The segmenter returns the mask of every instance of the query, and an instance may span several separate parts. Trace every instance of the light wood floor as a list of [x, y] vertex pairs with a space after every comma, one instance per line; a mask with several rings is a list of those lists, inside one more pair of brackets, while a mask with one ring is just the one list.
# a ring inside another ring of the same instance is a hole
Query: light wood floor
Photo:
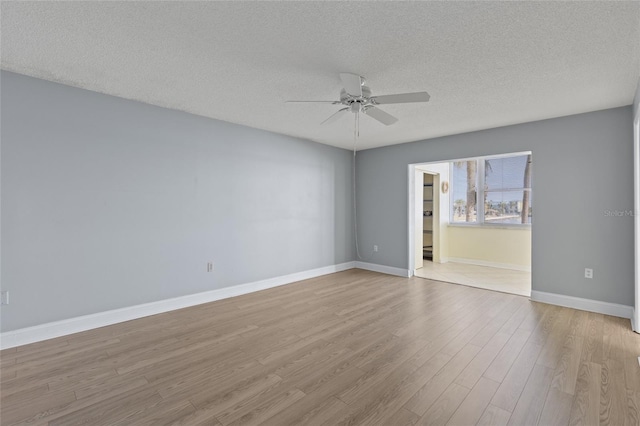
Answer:
[[462, 425], [570, 425], [586, 424], [635, 425], [639, 424], [640, 376], [640, 335], [631, 332], [628, 320], [532, 302], [524, 297], [416, 278], [406, 279], [358, 270], [351, 270], [282, 287], [3, 351], [1, 355], [2, 425], [25, 424], [77, 425], [137, 425], [154, 424], [215, 425], [264, 424], [277, 426], [298, 425], [378, 424], [383, 425], [441, 424]]

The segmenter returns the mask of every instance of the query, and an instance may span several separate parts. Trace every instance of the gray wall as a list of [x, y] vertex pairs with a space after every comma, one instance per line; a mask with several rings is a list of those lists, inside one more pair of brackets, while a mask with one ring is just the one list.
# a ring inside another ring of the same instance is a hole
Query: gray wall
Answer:
[[[531, 150], [533, 154], [533, 174], [532, 285], [535, 290], [633, 306], [634, 283], [633, 234], [633, 216], [607, 216], [606, 211], [633, 211], [633, 179], [632, 110], [631, 106], [584, 114], [362, 151], [357, 156], [357, 174], [358, 240], [364, 261], [400, 268], [408, 268], [407, 218], [408, 190], [408, 164]], [[594, 278], [590, 280], [584, 278], [584, 267], [594, 268]], [[371, 253], [373, 244], [379, 245], [379, 253]]]
[[[2, 71], [1, 173], [2, 207], [2, 289], [10, 291], [11, 305], [1, 307], [2, 332], [62, 319], [245, 283], [354, 260], [351, 205], [351, 154], [346, 150], [112, 97]], [[215, 272], [206, 273], [206, 262], [215, 261]]]

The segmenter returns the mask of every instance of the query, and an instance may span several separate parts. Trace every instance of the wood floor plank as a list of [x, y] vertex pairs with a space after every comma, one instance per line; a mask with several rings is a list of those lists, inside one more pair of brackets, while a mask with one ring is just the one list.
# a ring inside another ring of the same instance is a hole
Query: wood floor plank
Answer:
[[36, 399], [49, 392], [49, 387], [47, 384], [44, 384], [37, 386], [23, 389], [20, 391], [12, 393], [2, 393], [1, 398], [2, 404], [6, 404], [8, 406], [17, 405], [24, 401], [27, 401], [31, 399]]
[[537, 425], [541, 416], [546, 398], [553, 376], [553, 370], [540, 364], [536, 364], [531, 373], [523, 391], [519, 399], [509, 420], [508, 424], [513, 426], [530, 425]]
[[416, 341], [408, 342], [390, 349], [377, 358], [357, 367], [366, 373], [352, 386], [336, 395], [340, 399], [349, 405], [362, 396], [372, 387], [383, 385], [388, 376], [398, 367], [406, 361], [420, 349], [426, 345], [426, 342], [418, 340]]
[[617, 349], [623, 346], [623, 333], [622, 328], [626, 326], [626, 320], [617, 317], [605, 316], [604, 320], [603, 354], [604, 358], [616, 359], [622, 361], [623, 361], [623, 352], [618, 350]]
[[[395, 426], [411, 426], [415, 425], [419, 421], [420, 417], [416, 414], [408, 410], [402, 408], [390, 416], [393, 419], [391, 423]], [[380, 426], [385, 426], [390, 423], [379, 423]]]
[[450, 419], [447, 424], [451, 426], [477, 423], [483, 414], [490, 402], [500, 383], [498, 383], [486, 378], [482, 377], [475, 385]]
[[640, 425], [640, 393], [627, 389], [627, 414], [625, 424], [632, 425]]
[[267, 374], [268, 368], [256, 361], [249, 361], [236, 365], [232, 368], [221, 371], [215, 365], [208, 369], [194, 373], [185, 374], [185, 377], [177, 377], [169, 380], [153, 383], [154, 387], [163, 398], [170, 398], [177, 394], [183, 394], [187, 395], [191, 392], [202, 390], [206, 390], [215, 386], [218, 389], [222, 388], [233, 387], [235, 383], [241, 383], [249, 377]]
[[455, 356], [426, 384], [408, 401], [404, 407], [422, 417], [431, 406], [450, 385], [482, 348], [474, 345], [468, 344]]
[[118, 346], [120, 339], [116, 338], [110, 338], [98, 341], [95, 341], [89, 346], [84, 345], [77, 347], [68, 345], [49, 351], [43, 351], [35, 353], [22, 352], [15, 359], [15, 364], [14, 368], [18, 369], [25, 369], [30, 366], [48, 364], [58, 361], [64, 361], [67, 359], [82, 355], [88, 352], [93, 353], [97, 352], [108, 351], [110, 347]]
[[336, 414], [328, 422], [352, 424], [371, 424], [388, 425], [396, 421], [393, 415], [404, 407], [403, 406], [418, 390], [441, 370], [451, 358], [449, 354], [438, 353], [418, 368], [411, 358], [397, 367], [392, 374], [388, 376], [383, 385], [370, 388], [365, 395]]
[[511, 415], [511, 412], [502, 409], [490, 404], [488, 405], [483, 414], [477, 423], [478, 426], [506, 426], [508, 422]]
[[[405, 362], [394, 371], [386, 380], [384, 386], [371, 387], [365, 395], [347, 406], [323, 423], [327, 426], [335, 424], [376, 424], [381, 422], [387, 414], [397, 411], [410, 396], [411, 392], [403, 393], [400, 385], [410, 379], [415, 367], [410, 362]], [[418, 386], [414, 386], [411, 390], [415, 391]]]
[[492, 339], [487, 344], [474, 358], [460, 374], [457, 378], [455, 382], [470, 389], [474, 387], [483, 374], [507, 342], [511, 337], [511, 335], [504, 333], [496, 333]]
[[569, 326], [569, 334], [576, 336], [585, 337], [588, 333], [588, 323], [589, 313], [585, 311], [575, 310], [573, 313]]
[[100, 396], [114, 391], [124, 389], [129, 390], [148, 386], [148, 382], [144, 377], [136, 376], [114, 376], [106, 379], [83, 386], [75, 388], [76, 399], [91, 398], [100, 398]]
[[576, 385], [575, 396], [573, 398], [569, 424], [573, 426], [599, 424], [600, 414], [601, 370], [601, 364], [585, 361], [580, 364]]
[[49, 412], [57, 408], [66, 406], [76, 400], [74, 392], [45, 392], [41, 398], [30, 397], [21, 399], [17, 401], [3, 400], [1, 405], [2, 409], [1, 419], [3, 424], [8, 424], [29, 423], [37, 420], [43, 417]]
[[487, 378], [499, 383], [502, 382], [509, 371], [513, 363], [518, 356], [525, 345], [531, 333], [523, 330], [518, 330], [511, 336], [508, 341], [486, 370], [483, 375]]
[[152, 388], [139, 388], [129, 392], [125, 392], [109, 398], [97, 400], [95, 403], [56, 418], [51, 420], [49, 424], [53, 426], [68, 426], [92, 424], [93, 425], [109, 425], [114, 424], [124, 419], [134, 412], [143, 409], [148, 405], [156, 404], [162, 400], [159, 394]]
[[[463, 329], [442, 349], [443, 352], [454, 355], [473, 339], [477, 337], [480, 332], [485, 336], [492, 337], [497, 331], [492, 317], [485, 315], [486, 308], [496, 304], [504, 309], [509, 303], [508, 299], [501, 300], [494, 298], [487, 298], [484, 302], [476, 304], [477, 309], [471, 312], [465, 317], [465, 321], [461, 321], [457, 324]], [[485, 339], [483, 339], [477, 346], [481, 346]]]
[[589, 362], [602, 363], [604, 358], [603, 353], [604, 321], [604, 317], [602, 314], [588, 313], [587, 319], [587, 323], [581, 356], [581, 362], [585, 361]]
[[347, 404], [332, 396], [320, 398], [315, 394], [309, 394], [299, 400], [294, 404], [287, 407], [268, 419], [264, 420], [263, 424], [269, 426], [302, 425], [320, 425], [342, 410], [347, 407]]
[[214, 407], [221, 413], [246, 399], [259, 394], [266, 394], [271, 389], [279, 384], [283, 380], [275, 374], [269, 374], [265, 376], [258, 374], [252, 376], [237, 384], [229, 388], [217, 389], [212, 392], [208, 392], [204, 389], [201, 391], [191, 390], [189, 401], [198, 409], [206, 407]]
[[626, 388], [636, 393], [640, 392], [640, 362], [637, 357], [640, 357], [640, 334], [632, 332], [629, 328], [621, 330], [624, 351], [620, 356], [623, 360], [623, 364]]
[[532, 332], [541, 324], [544, 322], [545, 318], [549, 317], [553, 311], [553, 308], [546, 304], [542, 303], [535, 302], [531, 302], [528, 306], [528, 312], [524, 319], [517, 328], [520, 329]]
[[194, 406], [194, 411], [188, 414], [185, 414], [181, 417], [168, 422], [159, 421], [158, 423], [146, 423], [150, 425], [155, 424], [177, 426], [222, 426], [215, 417], [215, 411], [206, 409], [196, 410]]
[[569, 424], [571, 411], [573, 400], [573, 395], [564, 392], [558, 389], [553, 387], [553, 380], [552, 382], [552, 386], [548, 392], [540, 418], [539, 423], [540, 426], [549, 425], [565, 426]]
[[533, 302], [523, 297], [417, 278], [402, 278], [361, 270], [349, 270], [296, 283], [6, 350], [0, 352], [0, 397], [2, 425], [134, 425], [157, 424], [222, 426], [260, 424], [276, 426], [299, 425], [350, 425], [479, 424], [500, 426], [505, 424], [638, 425], [640, 369], [637, 364], [640, 336], [630, 331], [629, 320]]
[[522, 323], [527, 319], [532, 309], [532, 304], [525, 301], [520, 301], [519, 307], [515, 313], [508, 319], [498, 331], [500, 333], [512, 335], [517, 329], [521, 327]]
[[311, 372], [303, 379], [296, 383], [296, 387], [308, 394], [312, 394], [325, 396], [330, 395], [338, 395], [344, 390], [352, 386], [366, 374], [361, 370], [352, 366], [347, 361], [336, 365], [333, 365], [325, 370]]
[[[600, 411], [600, 424], [609, 425], [624, 425], [628, 416], [628, 411], [627, 394], [625, 386], [624, 373], [622, 361], [611, 358], [605, 360], [602, 365], [601, 374]], [[611, 356], [613, 348], [610, 348], [607, 352]]]
[[571, 319], [575, 312], [575, 310], [563, 308], [557, 318], [552, 332], [545, 343], [538, 359], [537, 363], [548, 367], [552, 369], [555, 369], [562, 356], [564, 346], [566, 343], [570, 330]]
[[[559, 315], [564, 312], [564, 308], [556, 306], [543, 304], [534, 302], [535, 307], [544, 306], [544, 310], [538, 322], [531, 332], [531, 339], [537, 344], [544, 346], [550, 336], [554, 331], [554, 326]], [[529, 330], [529, 328], [521, 326], [519, 329], [525, 330]]]
[[258, 425], [282, 411], [288, 407], [293, 405], [306, 396], [301, 390], [295, 388], [274, 395], [268, 398], [260, 398], [256, 397], [244, 402], [240, 409], [236, 408], [231, 411], [227, 410], [216, 417], [223, 426]]
[[49, 388], [49, 389], [60, 392], [67, 390], [77, 390], [89, 386], [93, 384], [102, 382], [112, 377], [118, 376], [116, 371], [109, 366], [105, 367], [98, 366], [84, 371], [76, 372], [76, 374], [70, 375], [56, 376], [43, 378], [39, 377], [36, 378], [36, 382], [46, 382]]
[[172, 401], [160, 400], [153, 404], [148, 404], [132, 412], [127, 416], [119, 421], [113, 423], [109, 422], [109, 426], [126, 426], [138, 424], [159, 425], [172, 425], [184, 418], [193, 414], [196, 410], [190, 402], [185, 400], [174, 400]]
[[469, 393], [470, 389], [455, 383], [452, 383], [436, 400], [418, 422], [418, 424], [423, 425], [435, 426], [438, 425], [446, 425], [451, 417]]
[[495, 406], [505, 410], [509, 412], [513, 411], [534, 367], [542, 346], [537, 344], [535, 340], [530, 339], [524, 347], [514, 362], [495, 394], [491, 402]]
[[570, 334], [567, 339], [563, 348], [562, 354], [555, 370], [554, 377], [552, 383], [552, 387], [557, 389], [564, 393], [574, 395], [575, 388], [583, 345], [583, 337], [575, 336]]
[[493, 312], [494, 317], [492, 321], [471, 340], [470, 343], [481, 347], [485, 346], [495, 334], [499, 332], [521, 305], [524, 299], [523, 297], [509, 295], [511, 298], [507, 304], [501, 308], [494, 304], [491, 308], [487, 315], [491, 316]]

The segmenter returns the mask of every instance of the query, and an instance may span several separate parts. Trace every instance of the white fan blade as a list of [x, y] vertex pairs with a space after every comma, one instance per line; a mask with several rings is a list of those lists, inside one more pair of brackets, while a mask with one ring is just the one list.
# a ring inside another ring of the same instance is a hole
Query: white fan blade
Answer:
[[285, 101], [285, 103], [324, 103], [335, 104], [339, 104], [342, 102], [338, 101], [317, 101], [299, 100], [293, 100], [289, 101]]
[[395, 117], [375, 107], [368, 107], [362, 111], [367, 115], [377, 120], [383, 124], [387, 126], [393, 124], [399, 120]]
[[391, 95], [375, 96], [371, 98], [372, 102], [375, 104], [390, 104], [401, 103], [424, 102], [428, 102], [431, 96], [426, 92], [414, 92], [416, 93], [395, 94]]
[[358, 97], [362, 96], [362, 77], [358, 75], [347, 73], [340, 73], [340, 77], [342, 81], [345, 90], [350, 96]]
[[349, 108], [342, 108], [321, 123], [321, 125], [329, 124], [334, 122], [344, 114], [341, 114], [349, 110]]

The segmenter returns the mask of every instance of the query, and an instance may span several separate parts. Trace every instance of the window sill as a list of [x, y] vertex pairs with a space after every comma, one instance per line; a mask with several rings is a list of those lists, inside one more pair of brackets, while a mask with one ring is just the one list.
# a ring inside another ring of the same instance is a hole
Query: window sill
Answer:
[[447, 225], [448, 227], [469, 228], [475, 228], [498, 229], [523, 230], [531, 230], [531, 224], [497, 224], [485, 223], [481, 224], [473, 223], [448, 223]]

